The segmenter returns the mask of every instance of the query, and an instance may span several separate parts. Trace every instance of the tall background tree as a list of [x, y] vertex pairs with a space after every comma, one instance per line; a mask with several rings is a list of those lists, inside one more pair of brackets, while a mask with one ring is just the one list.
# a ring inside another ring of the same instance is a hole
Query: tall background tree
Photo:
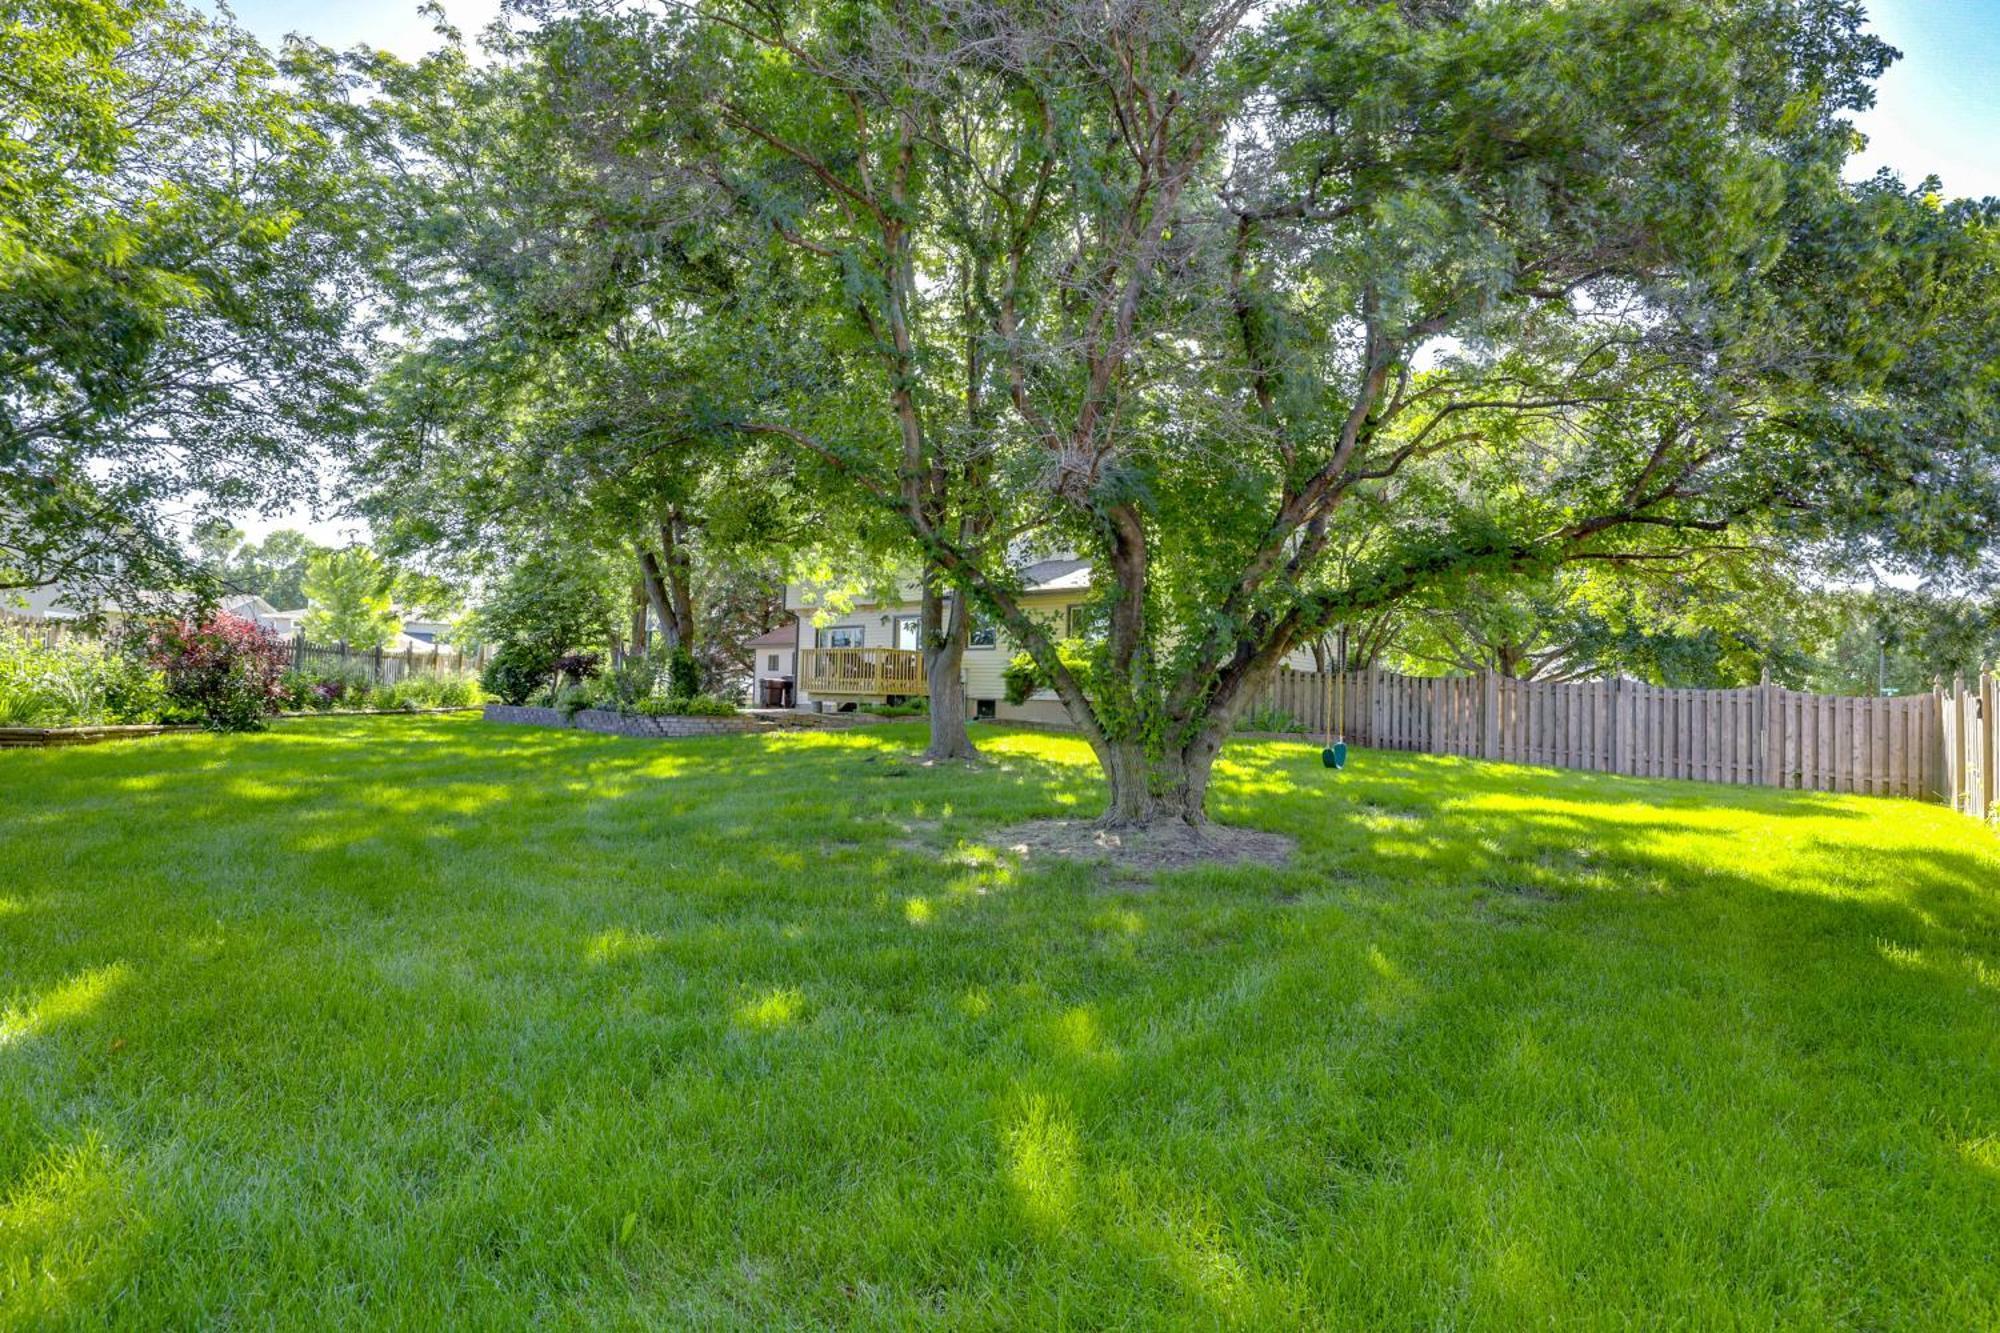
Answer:
[[226, 19], [157, 0], [72, 4], [22, 0], [0, 17], [0, 588], [63, 584], [78, 595], [134, 589], [214, 588], [185, 547], [188, 522], [288, 502], [312, 490], [316, 449], [351, 434], [362, 374], [352, 315], [362, 287], [353, 261], [359, 242], [338, 143], [264, 50]]
[[294, 528], [274, 528], [260, 541], [254, 542], [226, 519], [213, 518], [194, 526], [194, 555], [224, 592], [260, 596], [275, 609], [296, 609], [305, 605], [304, 581], [310, 558], [328, 549]]
[[468, 572], [511, 571], [530, 548], [625, 563], [630, 588], [624, 645], [665, 657], [687, 649], [716, 689], [742, 676], [740, 645], [782, 616], [781, 574], [786, 550], [811, 535], [793, 465], [780, 451], [751, 449], [716, 424], [750, 377], [712, 333], [718, 322], [746, 319], [770, 265], [684, 225], [635, 236], [642, 219], [662, 216], [549, 149], [547, 93], [524, 80], [522, 46], [495, 34], [489, 64], [469, 61], [454, 35], [441, 52], [415, 66], [365, 52], [343, 58], [315, 52], [315, 87], [331, 103], [359, 88], [342, 132], [373, 151], [372, 203], [390, 241], [384, 279], [407, 341], [375, 379], [375, 408], [357, 469], [358, 503], [390, 553], [424, 552]]
[[309, 607], [301, 629], [309, 638], [364, 649], [378, 648], [401, 634], [402, 624], [393, 604], [398, 572], [365, 546], [320, 552], [310, 558], [302, 587]]

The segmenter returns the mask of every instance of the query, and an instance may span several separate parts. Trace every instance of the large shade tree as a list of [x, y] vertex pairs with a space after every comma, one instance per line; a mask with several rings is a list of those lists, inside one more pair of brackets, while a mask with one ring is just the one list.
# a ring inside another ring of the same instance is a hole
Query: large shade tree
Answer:
[[[1023, 529], [1017, 490], [999, 484], [1012, 375], [998, 355], [1020, 323], [1031, 252], [1055, 220], [1045, 209], [1057, 168], [1001, 73], [958, 61], [957, 34], [926, 19], [890, 28], [863, 10], [828, 12], [845, 32], [801, 39], [787, 10], [747, 6], [713, 13], [537, 10], [544, 23], [529, 43], [534, 104], [551, 116], [543, 129], [591, 167], [596, 252], [619, 252], [621, 282], [642, 289], [763, 254], [755, 297], [705, 305], [724, 353], [703, 358], [707, 376], [725, 365], [743, 373], [732, 396], [708, 395], [709, 423], [737, 438], [783, 444], [828, 497], [821, 515], [867, 536], [885, 515], [903, 532], [945, 533], [954, 552], [1002, 563]], [[974, 611], [942, 553], [916, 545], [919, 639], [930, 685], [930, 759], [972, 757], [960, 671]]]
[[719, 342], [715, 329], [747, 321], [771, 265], [712, 237], [571, 154], [549, 151], [559, 89], [527, 77], [536, 49], [502, 32], [490, 33], [489, 62], [471, 61], [455, 33], [440, 51], [414, 66], [380, 54], [314, 52], [314, 80], [324, 101], [348, 100], [342, 131], [371, 161], [370, 198], [387, 240], [384, 285], [407, 337], [376, 378], [375, 410], [356, 466], [357, 502], [393, 550], [422, 550], [474, 570], [512, 565], [524, 551], [543, 546], [625, 561], [634, 578], [630, 645], [648, 648], [648, 610], [663, 653], [689, 648], [718, 686], [739, 674], [735, 642], [768, 629], [774, 566], [810, 524], [789, 456], [745, 448], [741, 435], [716, 424], [747, 391], [741, 341]]
[[[640, 191], [672, 216], [821, 260], [828, 282], [773, 287], [759, 317], [730, 325], [765, 381], [726, 424], [820, 460], [846, 493], [894, 520], [929, 568], [1005, 622], [1032, 656], [1105, 768], [1111, 823], [1202, 823], [1210, 767], [1239, 710], [1291, 649], [1437, 589], [1590, 563], [1672, 565], [1759, 536], [1881, 560], [1944, 563], [1965, 558], [1995, 514], [1995, 317], [1993, 213], [1885, 179], [1844, 183], [1854, 112], [1891, 55], [1849, 5], [1811, 0], [1494, 0], [1252, 7], [1240, 2], [1099, 6], [1070, 1], [779, 5], [765, 0], [701, 0], [663, 10], [547, 7], [537, 33], [553, 141], [622, 199]], [[1011, 535], [1025, 528], [1093, 560], [1104, 636], [1087, 662], [1065, 654], [1021, 600]], [[658, 210], [629, 219], [628, 237], [658, 234]]]
[[28, 0], [0, 8], [0, 588], [66, 584], [73, 595], [214, 586], [184, 548], [187, 522], [295, 500], [313, 489], [317, 449], [350, 434], [361, 372], [353, 332], [359, 240], [338, 142], [324, 134], [315, 107], [284, 79], [270, 55], [226, 20], [160, 0], [72, 4]]

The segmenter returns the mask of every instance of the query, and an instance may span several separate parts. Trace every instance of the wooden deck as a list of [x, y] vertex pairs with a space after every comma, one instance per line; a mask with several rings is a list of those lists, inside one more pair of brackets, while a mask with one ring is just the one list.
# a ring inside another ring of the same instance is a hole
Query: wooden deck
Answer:
[[801, 649], [798, 676], [799, 692], [814, 697], [928, 697], [928, 684], [921, 653], [915, 650], [884, 648]]

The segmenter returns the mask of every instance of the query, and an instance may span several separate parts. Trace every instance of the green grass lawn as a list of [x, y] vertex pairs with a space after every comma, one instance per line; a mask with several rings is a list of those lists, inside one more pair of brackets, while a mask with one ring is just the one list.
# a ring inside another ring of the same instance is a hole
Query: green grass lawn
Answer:
[[2000, 1322], [2000, 840], [1966, 819], [1912, 803], [1634, 781], [1364, 751], [1337, 777], [1304, 744], [1238, 744], [1221, 765], [1212, 808], [1224, 819], [1294, 834], [1293, 869], [1203, 869], [1140, 882], [1083, 865], [1014, 869], [987, 842], [1011, 821], [1096, 810], [1096, 772], [1079, 742], [1037, 733], [981, 731], [992, 765], [971, 774], [896, 763], [921, 737], [915, 725], [664, 744], [444, 718], [299, 721], [261, 735], [0, 754], [0, 1324], [341, 1325], [1340, 1325], [1994, 1325]]

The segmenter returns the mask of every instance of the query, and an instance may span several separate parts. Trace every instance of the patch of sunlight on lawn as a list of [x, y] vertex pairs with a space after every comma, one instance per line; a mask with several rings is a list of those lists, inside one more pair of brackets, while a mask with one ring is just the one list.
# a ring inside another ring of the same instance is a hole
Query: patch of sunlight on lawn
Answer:
[[935, 909], [928, 898], [921, 896], [911, 896], [904, 901], [904, 915], [907, 922], [914, 926], [926, 926], [934, 919]]
[[1121, 1059], [1121, 1051], [1107, 1040], [1094, 1010], [1087, 1006], [1076, 1006], [1064, 1011], [1047, 1025], [1051, 1043], [1056, 1050], [1068, 1057], [1114, 1065]]
[[1201, 1217], [1180, 1223], [1169, 1232], [1169, 1251], [1172, 1271], [1181, 1285], [1226, 1311], [1238, 1306], [1249, 1291], [1248, 1271], [1242, 1260], [1227, 1244], [1221, 1227], [1213, 1217]]
[[0, 1048], [43, 1032], [52, 1025], [85, 1016], [97, 1009], [109, 995], [130, 981], [130, 968], [121, 962], [84, 972], [52, 988], [31, 1003], [0, 1011]]
[[1092, 919], [1092, 926], [1101, 931], [1135, 937], [1144, 933], [1145, 925], [1144, 920], [1137, 911], [1127, 908], [1120, 908], [1099, 912]]
[[803, 1014], [805, 1003], [803, 994], [798, 988], [781, 988], [768, 991], [737, 1007], [734, 1018], [742, 1026], [759, 1031], [775, 1031], [795, 1024]]
[[1080, 1156], [1080, 1138], [1068, 1115], [1053, 1100], [1042, 1094], [1030, 1095], [1017, 1118], [1003, 1133], [1007, 1181], [1026, 1214], [1039, 1225], [1058, 1228], [1069, 1220], [1076, 1204]]
[[657, 951], [662, 947], [662, 940], [652, 933], [630, 931], [621, 926], [592, 935], [586, 946], [585, 956], [590, 963], [602, 966], [644, 956]]
[[1967, 1161], [1987, 1174], [2000, 1178], [2000, 1135], [1990, 1135], [1982, 1138], [1965, 1141], [1959, 1145], [1961, 1154]]
[[0, 1322], [10, 1327], [68, 1326], [97, 1298], [143, 1237], [143, 1219], [136, 1215], [126, 1174], [94, 1133], [73, 1146], [50, 1151], [0, 1199]]
[[1376, 945], [1370, 944], [1366, 959], [1371, 975], [1366, 994], [1367, 1004], [1372, 1012], [1387, 1017], [1412, 1011], [1422, 997], [1422, 988]]

